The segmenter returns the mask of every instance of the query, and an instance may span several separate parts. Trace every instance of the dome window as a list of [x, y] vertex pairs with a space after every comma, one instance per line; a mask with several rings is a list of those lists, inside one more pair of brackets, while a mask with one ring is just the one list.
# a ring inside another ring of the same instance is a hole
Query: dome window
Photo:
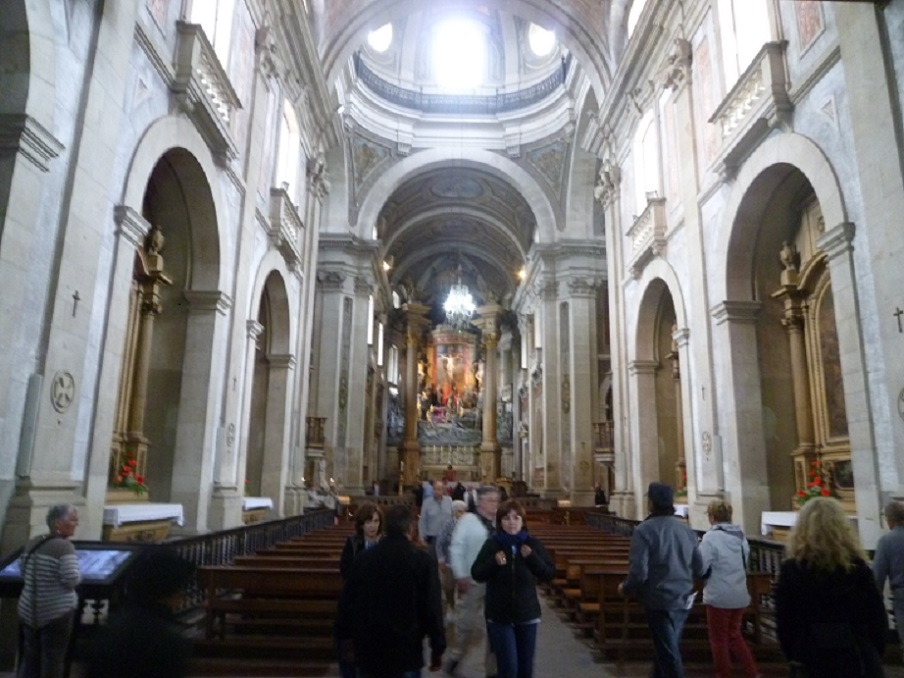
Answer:
[[392, 43], [393, 37], [393, 27], [391, 23], [386, 23], [385, 25], [369, 33], [368, 38], [368, 44], [375, 52], [384, 53], [389, 48]]
[[545, 29], [537, 24], [531, 23], [528, 32], [528, 44], [533, 54], [538, 57], [544, 57], [550, 54], [556, 46], [556, 38], [553, 32]]
[[450, 20], [438, 24], [435, 29], [433, 47], [433, 64], [436, 81], [440, 88], [448, 92], [461, 92], [476, 88], [484, 82], [486, 70], [486, 46], [484, 32], [477, 22], [465, 20]]

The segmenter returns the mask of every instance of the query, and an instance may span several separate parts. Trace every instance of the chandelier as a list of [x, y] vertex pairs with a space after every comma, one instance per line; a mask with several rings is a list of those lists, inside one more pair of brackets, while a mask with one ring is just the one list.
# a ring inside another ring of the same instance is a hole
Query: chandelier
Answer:
[[460, 273], [459, 274], [458, 281], [452, 285], [448, 296], [443, 307], [446, 314], [446, 323], [457, 329], [464, 329], [470, 324], [470, 320], [476, 308], [472, 297], [467, 286], [461, 282]]

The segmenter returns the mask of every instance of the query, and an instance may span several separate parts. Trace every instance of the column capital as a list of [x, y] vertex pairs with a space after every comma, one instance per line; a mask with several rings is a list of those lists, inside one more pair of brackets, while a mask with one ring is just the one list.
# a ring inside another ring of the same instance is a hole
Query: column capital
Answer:
[[271, 368], [282, 369], [293, 369], [296, 363], [294, 354], [267, 354], [266, 358], [268, 363]]
[[224, 293], [218, 290], [187, 290], [183, 293], [190, 306], [190, 312], [193, 313], [215, 311], [225, 316], [232, 305], [232, 301], [230, 297]]
[[672, 338], [675, 343], [677, 348], [683, 348], [688, 345], [690, 332], [689, 328], [676, 328], [672, 333]]
[[262, 333], [264, 328], [263, 325], [256, 320], [253, 319], [246, 321], [246, 332], [247, 336], [252, 342], [256, 342]]
[[133, 247], [141, 247], [151, 227], [150, 223], [137, 211], [131, 207], [126, 205], [118, 205], [114, 207], [114, 220], [117, 225], [116, 235], [123, 238]]
[[754, 324], [757, 320], [762, 304], [761, 302], [755, 301], [735, 301], [727, 300], [710, 308], [710, 313], [718, 326], [727, 322], [738, 323]]
[[628, 362], [628, 369], [629, 375], [634, 376], [646, 374], [649, 375], [654, 374], [660, 367], [659, 362], [654, 360], [636, 360]]

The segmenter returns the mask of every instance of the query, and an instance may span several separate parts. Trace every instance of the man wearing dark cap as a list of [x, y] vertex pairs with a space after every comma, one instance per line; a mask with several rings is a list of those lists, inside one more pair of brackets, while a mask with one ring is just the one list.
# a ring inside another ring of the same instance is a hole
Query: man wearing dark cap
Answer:
[[651, 482], [648, 489], [649, 516], [636, 527], [631, 540], [628, 576], [618, 588], [623, 595], [635, 596], [644, 607], [654, 646], [654, 678], [683, 678], [684, 674], [679, 645], [684, 625], [693, 600], [693, 578], [703, 576], [702, 560], [695, 533], [681, 520], [674, 516], [673, 488], [662, 483]]

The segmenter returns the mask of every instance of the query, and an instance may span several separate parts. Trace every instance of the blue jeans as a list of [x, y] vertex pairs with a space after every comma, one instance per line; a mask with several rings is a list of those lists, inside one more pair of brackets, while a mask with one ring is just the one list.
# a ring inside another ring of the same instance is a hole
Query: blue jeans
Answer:
[[538, 623], [512, 624], [501, 624], [487, 620], [487, 627], [488, 639], [497, 663], [497, 678], [532, 678], [537, 635]]
[[680, 650], [680, 640], [688, 614], [688, 610], [667, 610], [645, 609], [646, 618], [651, 631], [654, 649], [654, 664], [651, 678], [684, 678], [684, 674]]

